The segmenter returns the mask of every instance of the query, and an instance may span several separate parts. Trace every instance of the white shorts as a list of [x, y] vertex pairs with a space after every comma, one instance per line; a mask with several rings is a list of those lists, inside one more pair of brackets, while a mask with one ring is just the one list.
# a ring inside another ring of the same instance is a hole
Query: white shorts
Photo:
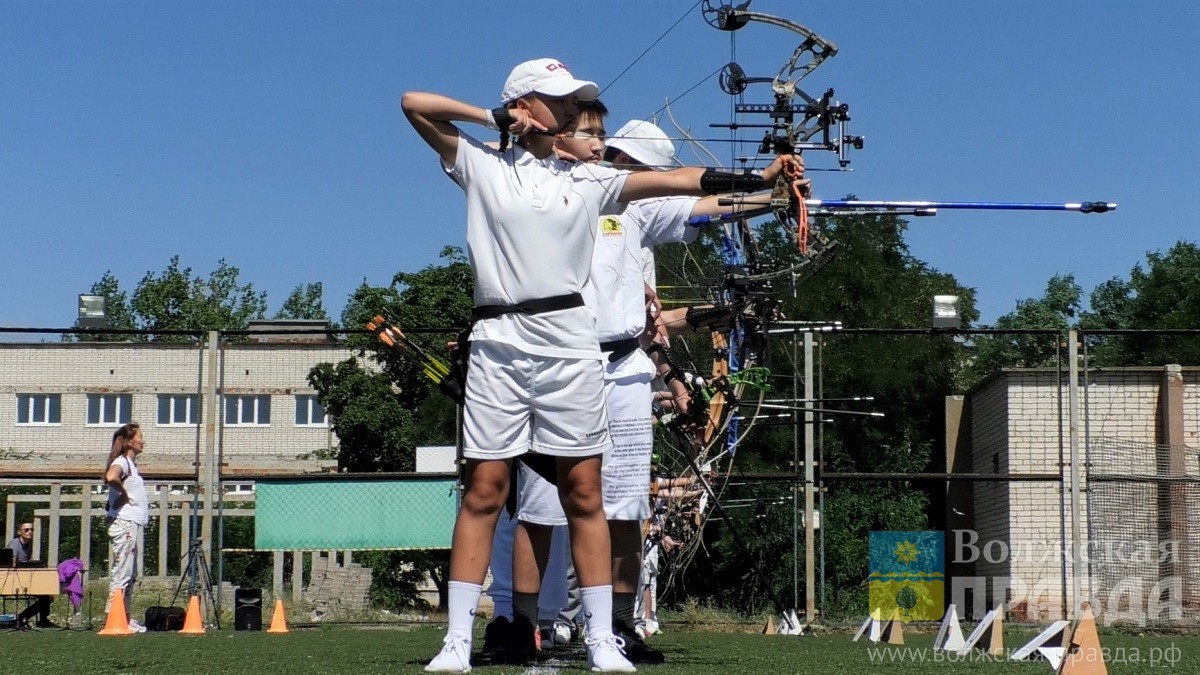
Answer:
[[[635, 374], [606, 380], [604, 386], [612, 447], [604, 453], [602, 470], [604, 507], [607, 520], [641, 521], [650, 517], [649, 490], [653, 434], [650, 410], [652, 399], [651, 380], [647, 375]], [[521, 463], [518, 499], [518, 520], [541, 525], [560, 525], [567, 523], [556, 487], [525, 465]]]
[[531, 355], [505, 343], [487, 340], [471, 342], [464, 411], [464, 456], [471, 459], [506, 459], [530, 452], [566, 457], [587, 457], [603, 453], [611, 447], [604, 401], [603, 369], [599, 360], [562, 358]]

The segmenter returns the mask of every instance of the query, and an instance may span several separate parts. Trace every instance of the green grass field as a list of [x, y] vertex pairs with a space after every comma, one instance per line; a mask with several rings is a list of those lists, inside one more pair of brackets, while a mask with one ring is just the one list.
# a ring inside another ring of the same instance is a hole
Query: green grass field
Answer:
[[[417, 673], [439, 648], [443, 630], [436, 627], [371, 629], [367, 628], [327, 627], [316, 629], [295, 629], [287, 635], [211, 630], [203, 636], [151, 633], [119, 638], [101, 637], [92, 632], [51, 630], [8, 633], [3, 636], [5, 668], [18, 673], [98, 673], [121, 672], [152, 673]], [[668, 655], [668, 664], [642, 667], [639, 671], [661, 675], [689, 673], [831, 673], [853, 675], [860, 673], [929, 673], [933, 674], [1050, 673], [1045, 661], [1010, 662], [976, 659], [959, 663], [933, 662], [932, 635], [908, 635], [905, 648], [852, 643], [850, 634], [837, 633], [801, 638], [738, 633], [692, 632], [668, 625], [668, 632], [652, 639]], [[1109, 663], [1109, 673], [1200, 673], [1200, 638], [1189, 636], [1160, 636], [1102, 635], [1104, 647], [1124, 661]], [[537, 668], [476, 667], [476, 673], [520, 673], [585, 672], [582, 649], [573, 649], [560, 656], [542, 659]], [[1013, 651], [1034, 633], [1010, 627], [1006, 632], [1006, 646]]]

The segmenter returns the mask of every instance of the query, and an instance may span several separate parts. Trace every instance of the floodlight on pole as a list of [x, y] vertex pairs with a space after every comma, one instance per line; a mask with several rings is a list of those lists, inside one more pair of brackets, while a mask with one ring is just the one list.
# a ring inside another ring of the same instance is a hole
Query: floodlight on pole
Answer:
[[959, 295], [935, 295], [933, 299], [932, 314], [932, 328], [962, 329], [962, 319]]
[[106, 303], [106, 297], [101, 295], [82, 294], [78, 295], [78, 307], [77, 328], [109, 328]]

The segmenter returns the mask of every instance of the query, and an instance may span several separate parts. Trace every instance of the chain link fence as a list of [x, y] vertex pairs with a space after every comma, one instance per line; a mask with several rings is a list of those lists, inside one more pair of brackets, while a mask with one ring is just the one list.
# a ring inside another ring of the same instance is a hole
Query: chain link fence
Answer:
[[[176, 333], [169, 342], [143, 333], [96, 333], [107, 340], [87, 343], [62, 330], [0, 329], [0, 485], [6, 498], [5, 535], [11, 541], [20, 522], [33, 522], [35, 557], [52, 565], [72, 557], [84, 559], [94, 586], [108, 570], [101, 473], [114, 428], [127, 421], [141, 422], [148, 446], [140, 462], [150, 489], [151, 513], [139, 561], [148, 588], [138, 601], [162, 605], [191, 584], [190, 544], [202, 541], [217, 606], [231, 608], [233, 587], [257, 587], [305, 608], [300, 617], [358, 616], [381, 608], [380, 583], [436, 605], [441, 596], [434, 580], [444, 560], [457, 497], [452, 431], [441, 449], [410, 457], [415, 472], [382, 475], [340, 472], [331, 420], [307, 375], [316, 364], [352, 362], [371, 373], [382, 367], [326, 329], [273, 326], [219, 335]], [[885, 499], [915, 492], [925, 495], [924, 527], [945, 531], [948, 584], [968, 607], [1007, 603], [1014, 619], [1038, 622], [1065, 614], [1071, 588], [1069, 479], [1070, 407], [1065, 334], [1057, 331], [1012, 331], [1002, 336], [1023, 360], [1040, 354], [1037, 364], [966, 378], [981, 343], [1000, 332], [861, 330], [827, 334], [816, 342], [814, 426], [816, 567], [821, 608], [847, 587], [848, 571], [835, 566], [856, 544], [838, 533], [858, 506], [849, 493]], [[1084, 333], [1079, 434], [1085, 459], [1083, 531], [1087, 539], [1084, 592], [1110, 622], [1173, 626], [1200, 623], [1198, 519], [1194, 506], [1200, 481], [1200, 380], [1196, 369], [1159, 363], [1131, 368], [1103, 367], [1099, 357], [1130, 336]], [[763, 414], [760, 439], [788, 471], [768, 470], [744, 454], [724, 494], [726, 513], [712, 516], [716, 538], [726, 526], [770, 538], [781, 557], [765, 562], [767, 575], [800, 605], [809, 591], [804, 578], [803, 439], [803, 358], [792, 348], [774, 360], [774, 408], [744, 408], [742, 415]], [[913, 466], [879, 463], [866, 472], [846, 457], [882, 456], [871, 419], [836, 411], [884, 411], [889, 419], [921, 419], [910, 441], [928, 455]], [[920, 366], [905, 354], [959, 354], [937, 410], [876, 385]], [[746, 571], [759, 550], [722, 545], [718, 554]], [[1159, 355], [1171, 355], [1169, 334], [1153, 336]], [[744, 590], [765, 603], [761, 588], [745, 579]], [[680, 600], [705, 588], [683, 583]], [[428, 335], [431, 348], [450, 335]], [[864, 357], [872, 368], [852, 374]], [[777, 536], [778, 524], [791, 525], [787, 536]], [[870, 488], [838, 493], [852, 483]]]

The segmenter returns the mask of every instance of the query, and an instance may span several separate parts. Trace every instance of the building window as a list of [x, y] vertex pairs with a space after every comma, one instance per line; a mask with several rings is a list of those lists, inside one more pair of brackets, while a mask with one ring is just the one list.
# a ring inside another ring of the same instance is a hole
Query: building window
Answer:
[[16, 394], [17, 412], [17, 425], [58, 425], [61, 421], [61, 394]]
[[325, 410], [315, 395], [296, 395], [295, 400], [296, 404], [295, 411], [295, 426], [328, 427], [328, 419]]
[[158, 394], [158, 401], [157, 424], [161, 426], [195, 426], [198, 422], [198, 396], [183, 394]]
[[92, 393], [87, 395], [87, 409], [86, 424], [91, 425], [98, 425], [113, 426], [122, 425], [130, 422], [131, 416], [132, 394], [98, 394]]
[[270, 424], [270, 395], [229, 395], [224, 397], [225, 405], [225, 426], [266, 426]]

